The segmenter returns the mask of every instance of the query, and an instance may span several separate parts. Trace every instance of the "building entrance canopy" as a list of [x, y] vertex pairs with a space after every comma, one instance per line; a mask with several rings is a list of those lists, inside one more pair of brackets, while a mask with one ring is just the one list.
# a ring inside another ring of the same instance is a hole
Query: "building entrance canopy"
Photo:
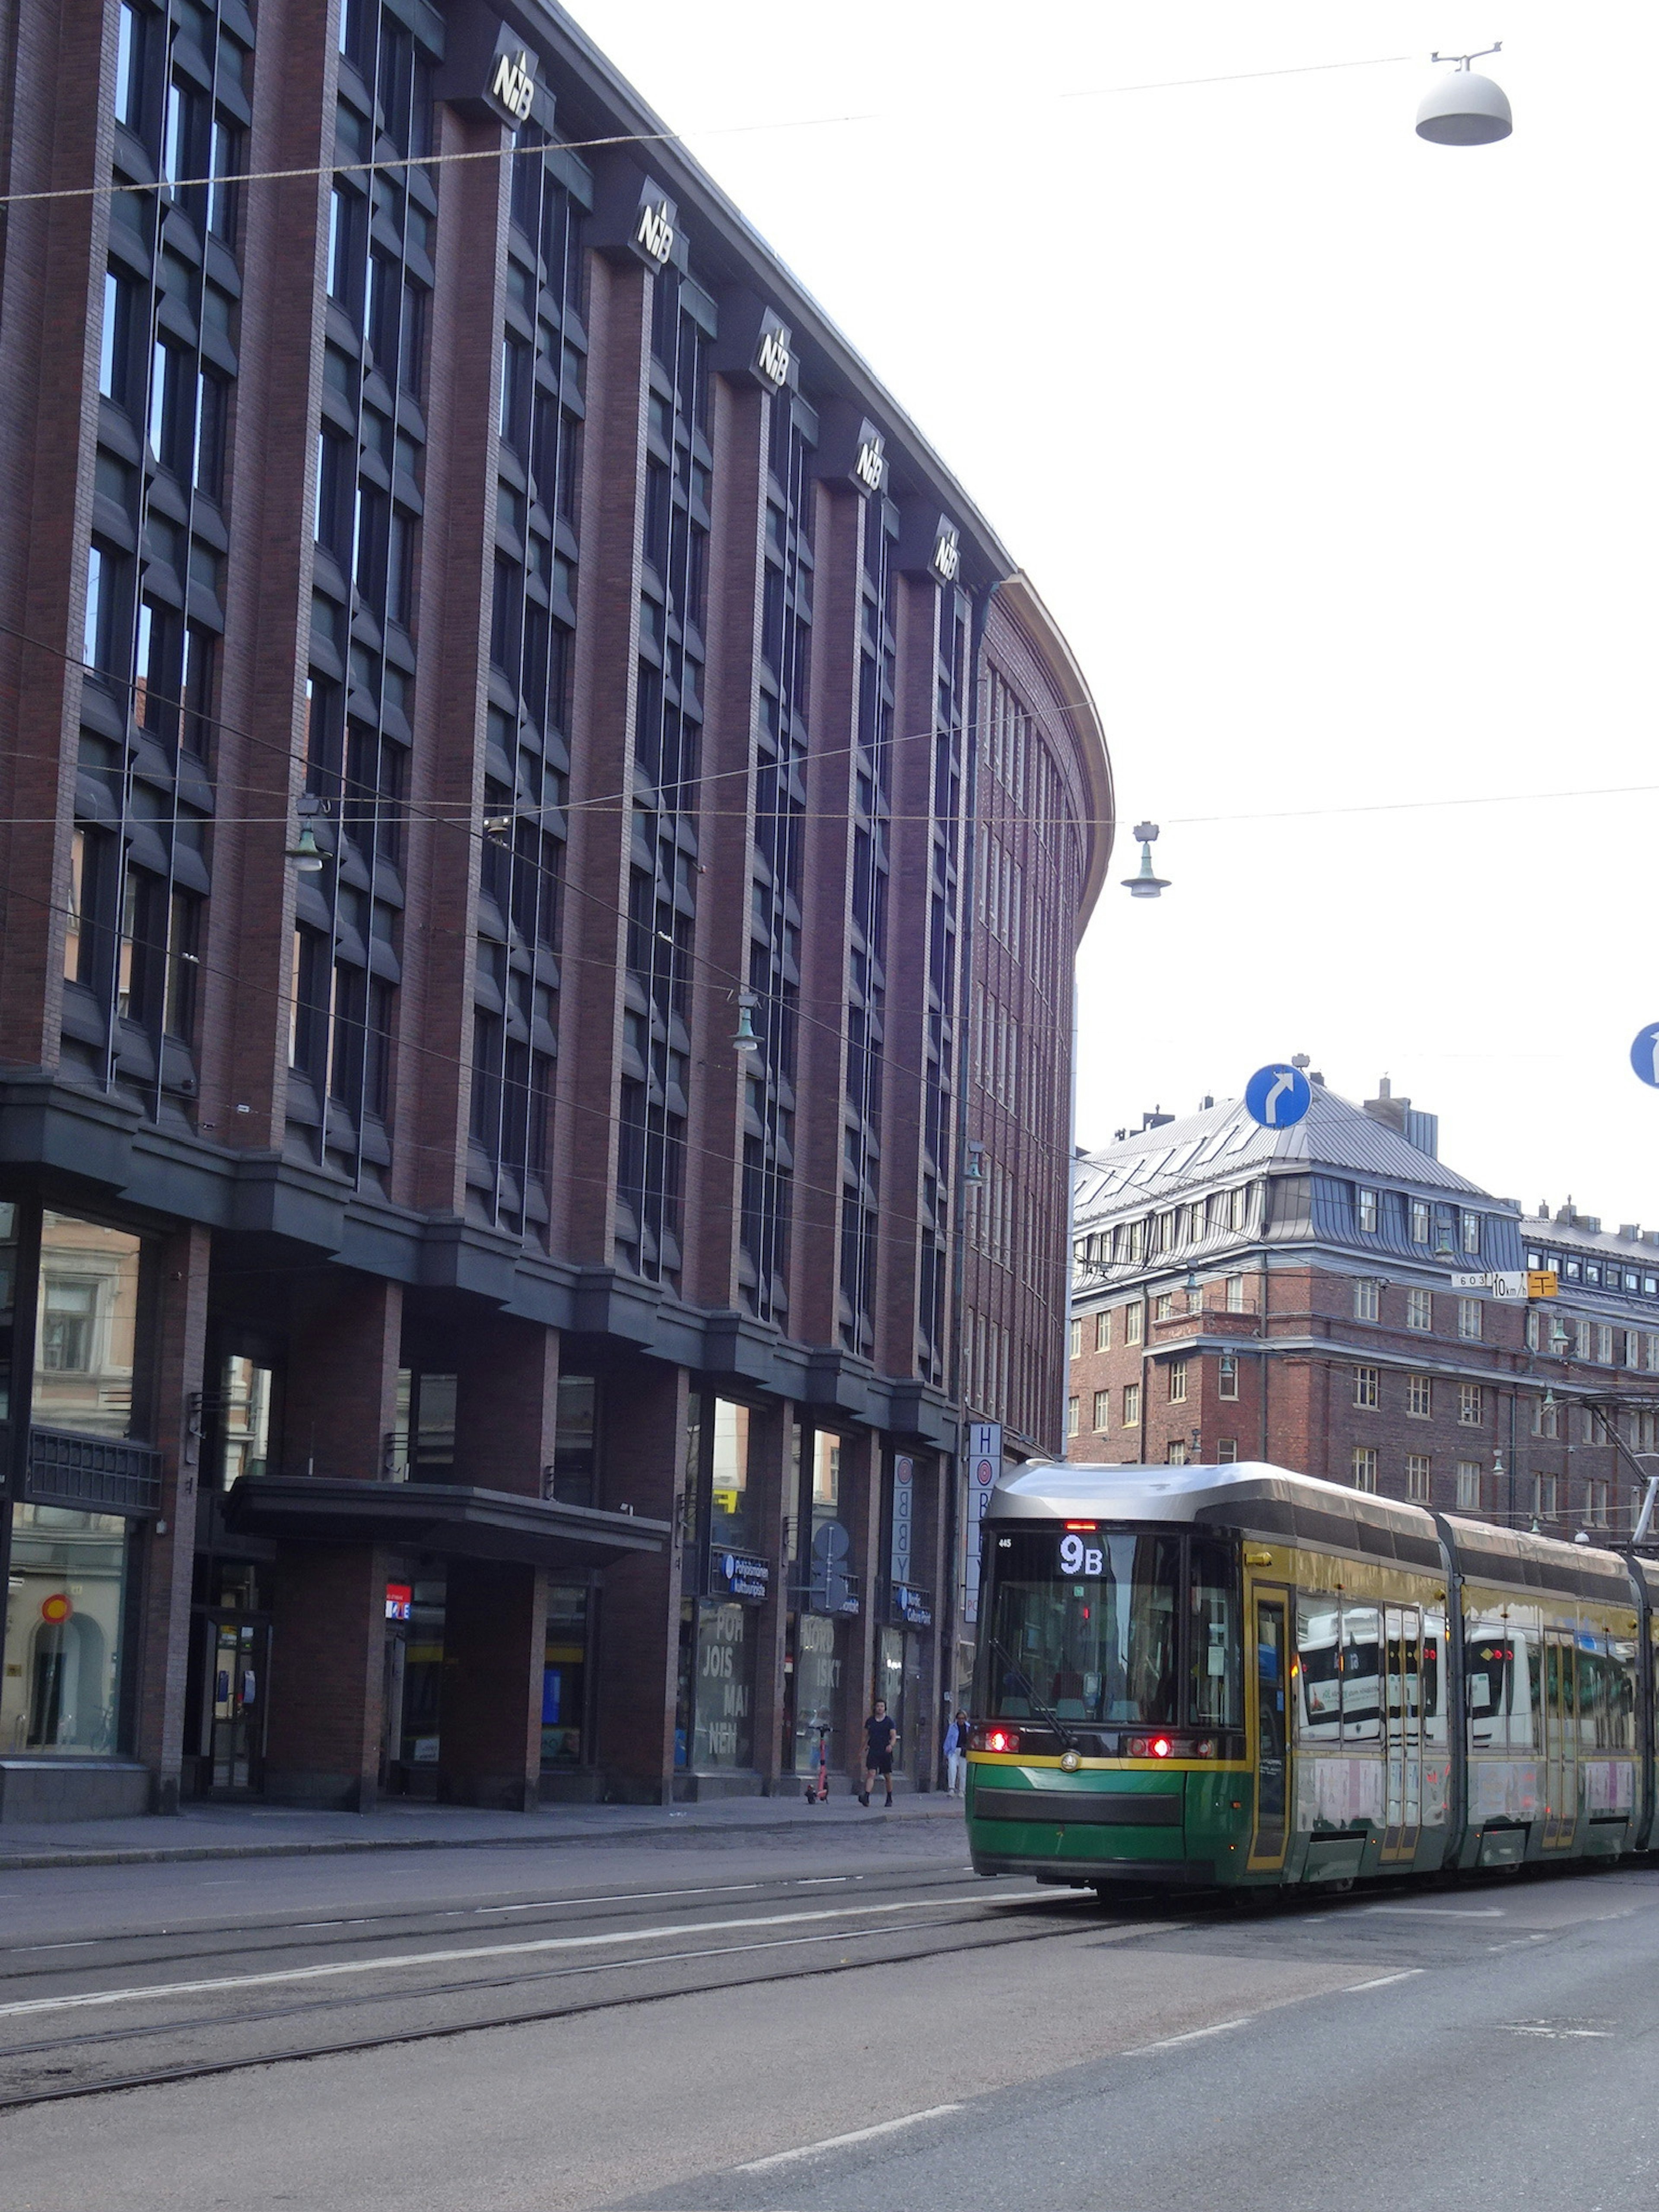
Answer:
[[477, 1487], [447, 1483], [374, 1482], [343, 1477], [246, 1477], [234, 1483], [226, 1498], [226, 1523], [237, 1533], [280, 1539], [336, 1543], [369, 1542], [458, 1558], [512, 1562], [563, 1570], [598, 1567], [665, 1549], [672, 1532], [669, 1522]]

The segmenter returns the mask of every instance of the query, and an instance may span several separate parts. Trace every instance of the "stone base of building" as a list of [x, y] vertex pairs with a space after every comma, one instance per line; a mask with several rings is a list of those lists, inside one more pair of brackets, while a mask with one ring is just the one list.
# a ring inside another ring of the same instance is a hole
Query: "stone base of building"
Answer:
[[544, 1770], [540, 1776], [539, 1799], [543, 1804], [594, 1804], [605, 1802], [606, 1793], [604, 1776], [592, 1769]]
[[708, 1802], [765, 1795], [764, 1778], [751, 1770], [700, 1773], [676, 1773], [673, 1784], [673, 1798], [676, 1802]]
[[148, 1769], [138, 1762], [111, 1759], [70, 1760], [15, 1755], [0, 1759], [0, 1825], [131, 1817], [151, 1810], [152, 1778]]
[[375, 1786], [359, 1777], [330, 1771], [268, 1768], [263, 1795], [267, 1802], [320, 1810], [337, 1810], [367, 1813], [373, 1811], [380, 1794]]

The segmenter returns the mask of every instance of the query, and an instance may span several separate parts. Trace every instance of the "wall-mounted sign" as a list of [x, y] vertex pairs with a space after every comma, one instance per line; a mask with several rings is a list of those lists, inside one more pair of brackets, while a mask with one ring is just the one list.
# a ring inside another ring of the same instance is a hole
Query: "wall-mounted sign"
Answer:
[[385, 1616], [387, 1620], [407, 1622], [412, 1618], [412, 1585], [389, 1582], [385, 1588]]
[[890, 1579], [895, 1587], [909, 1583], [912, 1569], [915, 1486], [915, 1459], [908, 1455], [896, 1455], [893, 1464]]
[[966, 1623], [976, 1622], [983, 1521], [988, 1512], [993, 1491], [1002, 1468], [1003, 1430], [1000, 1423], [975, 1423], [969, 1425], [968, 1437], [968, 1494], [965, 1522], [965, 1553], [963, 1620]]
[[790, 327], [775, 317], [768, 319], [763, 328], [754, 362], [755, 371], [763, 382], [775, 393], [781, 392], [788, 382], [793, 364]]
[[710, 1594], [727, 1596], [749, 1603], [763, 1603], [769, 1592], [770, 1564], [751, 1554], [725, 1551], [713, 1553], [710, 1563]]
[[908, 1585], [895, 1584], [892, 1593], [894, 1611], [896, 1618], [908, 1626], [921, 1629], [930, 1628], [933, 1623], [931, 1607], [925, 1594]]
[[861, 426], [852, 474], [855, 483], [866, 492], [878, 493], [884, 488], [887, 471], [884, 434], [866, 420]]
[[535, 91], [534, 64], [526, 48], [520, 47], [514, 51], [502, 51], [496, 55], [485, 96], [507, 121], [517, 126], [530, 118]]
[[640, 206], [632, 241], [642, 258], [659, 271], [667, 264], [673, 252], [676, 236], [677, 207], [665, 195], [653, 192], [648, 185]]
[[956, 526], [941, 516], [936, 534], [931, 565], [939, 580], [945, 585], [954, 584], [958, 575], [961, 556], [959, 531]]
[[1559, 1293], [1559, 1273], [1553, 1269], [1527, 1271], [1527, 1295], [1531, 1298], [1555, 1297]]

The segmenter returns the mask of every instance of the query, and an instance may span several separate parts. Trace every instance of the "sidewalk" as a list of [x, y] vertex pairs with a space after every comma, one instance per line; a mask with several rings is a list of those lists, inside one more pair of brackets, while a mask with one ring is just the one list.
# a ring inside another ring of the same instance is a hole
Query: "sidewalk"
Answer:
[[[530, 1814], [485, 1811], [404, 1799], [389, 1799], [368, 1815], [261, 1805], [191, 1804], [176, 1815], [69, 1823], [20, 1823], [0, 1827], [0, 1870], [371, 1851], [550, 1846], [702, 1832], [774, 1832], [870, 1821], [871, 1816], [845, 1791], [822, 1806], [808, 1806], [801, 1795], [739, 1798], [682, 1806], [544, 1806]], [[901, 1794], [884, 1819], [960, 1824], [962, 1801], [942, 1792]]]

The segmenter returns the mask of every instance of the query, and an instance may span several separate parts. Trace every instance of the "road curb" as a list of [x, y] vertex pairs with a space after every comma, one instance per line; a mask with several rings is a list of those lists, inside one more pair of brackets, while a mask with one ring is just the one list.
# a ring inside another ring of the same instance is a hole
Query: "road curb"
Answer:
[[[751, 1823], [685, 1819], [671, 1830], [663, 1821], [621, 1828], [546, 1834], [454, 1837], [434, 1836], [345, 1838], [266, 1843], [238, 1843], [9, 1852], [0, 1850], [0, 1873], [52, 1868], [74, 1868], [197, 1862], [210, 1860], [288, 1858], [329, 1855], [465, 1850], [550, 1848], [611, 1844], [690, 1834], [765, 1837], [801, 1832], [805, 1825], [799, 1817]], [[929, 1812], [905, 1815], [910, 1820], [944, 1820], [951, 1815]], [[850, 1825], [847, 1818], [832, 1819], [819, 1827]], [[869, 1816], [860, 1809], [855, 1818], [867, 1825]]]

